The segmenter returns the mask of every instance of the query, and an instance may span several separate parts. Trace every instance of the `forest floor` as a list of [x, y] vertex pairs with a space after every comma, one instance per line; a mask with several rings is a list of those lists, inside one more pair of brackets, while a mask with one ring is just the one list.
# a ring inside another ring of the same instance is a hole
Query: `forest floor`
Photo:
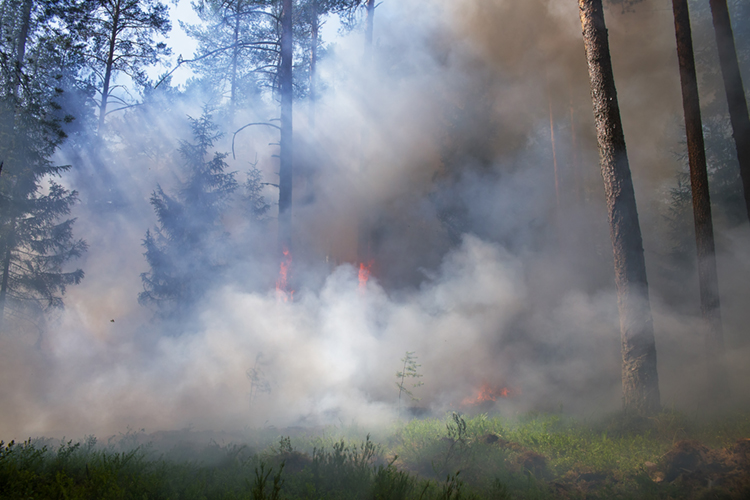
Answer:
[[531, 414], [515, 419], [480, 414], [472, 417], [451, 413], [440, 419], [414, 419], [369, 436], [362, 428], [268, 429], [252, 438], [221, 445], [233, 436], [184, 431], [147, 434], [130, 432], [104, 445], [91, 438], [78, 443], [37, 439], [22, 443], [7, 443], [0, 445], [0, 498], [133, 499], [490, 499], [608, 499], [612, 498], [697, 499], [750, 499], [750, 413], [743, 412], [709, 418], [688, 417], [678, 412], [664, 412], [652, 418], [629, 418], [620, 414], [588, 422], [555, 414]]

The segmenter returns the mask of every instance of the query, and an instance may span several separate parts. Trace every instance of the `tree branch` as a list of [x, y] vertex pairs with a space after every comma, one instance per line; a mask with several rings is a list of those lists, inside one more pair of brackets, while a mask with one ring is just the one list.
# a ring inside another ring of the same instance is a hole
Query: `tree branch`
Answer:
[[266, 126], [275, 128], [280, 131], [281, 127], [277, 126], [277, 125], [265, 122], [253, 122], [255, 123], [250, 123], [242, 127], [235, 132], [234, 132], [232, 140], [232, 149], [233, 159], [236, 159], [235, 150], [235, 139], [237, 134], [241, 131], [251, 126]]

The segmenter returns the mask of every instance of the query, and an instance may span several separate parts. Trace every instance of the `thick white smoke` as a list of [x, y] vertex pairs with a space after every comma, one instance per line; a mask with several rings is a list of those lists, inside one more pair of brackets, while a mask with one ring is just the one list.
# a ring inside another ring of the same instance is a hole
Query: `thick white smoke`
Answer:
[[[247, 230], [236, 213], [225, 222], [247, 239], [247, 257], [197, 308], [191, 325], [153, 321], [153, 311], [136, 303], [146, 265], [140, 239], [156, 221], [147, 199], [158, 182], [168, 191], [179, 174], [178, 140], [190, 140], [185, 115], [198, 116], [206, 100], [198, 93], [155, 101], [155, 111], [134, 112], [110, 123], [117, 135], [115, 161], [107, 173], [119, 193], [113, 199], [85, 187], [95, 172], [80, 169], [64, 181], [81, 192], [76, 232], [91, 245], [80, 265], [86, 272], [84, 283], [67, 291], [65, 311], [52, 318], [38, 348], [35, 334], [21, 331], [0, 338], [0, 437], [112, 435], [130, 428], [151, 431], [190, 428], [219, 431], [267, 426], [380, 425], [398, 418], [396, 375], [406, 351], [415, 352], [424, 384], [412, 391], [421, 401], [404, 403], [426, 412], [494, 410], [512, 414], [539, 409], [593, 415], [620, 408], [619, 333], [608, 230], [597, 161], [586, 70], [576, 4], [562, 0], [401, 2], [385, 0], [376, 13], [376, 60], [363, 68], [361, 32], [341, 38], [321, 63], [321, 78], [327, 86], [318, 103], [315, 129], [309, 126], [306, 106], [297, 105], [295, 119], [298, 181], [295, 185], [294, 302], [281, 302], [272, 288], [277, 272], [274, 222]], [[669, 240], [662, 212], [677, 168], [681, 134], [678, 76], [670, 12], [661, 0], [644, 1], [634, 13], [607, 10], [615, 70], [643, 229], [654, 313], [664, 405], [695, 410], [702, 393], [702, 342], [695, 276], [667, 274]], [[746, 226], [721, 232], [720, 276], [729, 362], [736, 403], [745, 404], [748, 345], [745, 333], [750, 240]], [[277, 181], [273, 130], [254, 128], [237, 135], [237, 160], [229, 160], [240, 181], [256, 158], [267, 182]], [[362, 290], [357, 275], [357, 229], [364, 219], [373, 233], [374, 275]], [[512, 390], [491, 409], [461, 406], [483, 383]], [[277, 111], [268, 99], [237, 119], [238, 124], [268, 120]], [[550, 132], [550, 111], [555, 125], [560, 197], [556, 194]], [[230, 135], [216, 149], [230, 151]], [[264, 194], [272, 201], [278, 192], [268, 186]], [[117, 207], [101, 210], [111, 200]]]

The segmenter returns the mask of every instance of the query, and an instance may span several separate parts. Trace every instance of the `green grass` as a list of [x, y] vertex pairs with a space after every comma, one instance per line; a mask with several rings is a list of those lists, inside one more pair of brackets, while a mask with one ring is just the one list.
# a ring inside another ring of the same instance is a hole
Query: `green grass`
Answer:
[[583, 421], [557, 415], [531, 414], [516, 420], [484, 415], [471, 417], [449, 414], [443, 419], [425, 419], [396, 424], [376, 440], [358, 436], [362, 429], [328, 429], [321, 433], [279, 438], [276, 443], [254, 450], [239, 445], [176, 448], [159, 453], [147, 445], [124, 451], [117, 443], [102, 447], [92, 437], [80, 443], [65, 442], [53, 447], [40, 442], [0, 443], [0, 498], [25, 499], [432, 499], [663, 498], [747, 498], [750, 490], [727, 486], [710, 489], [695, 488], [695, 484], [654, 482], [646, 469], [646, 462], [657, 464], [680, 440], [694, 440], [713, 448], [729, 447], [739, 439], [750, 437], [750, 414], [737, 414], [705, 421], [674, 412], [665, 412], [648, 420], [615, 415], [603, 420]]

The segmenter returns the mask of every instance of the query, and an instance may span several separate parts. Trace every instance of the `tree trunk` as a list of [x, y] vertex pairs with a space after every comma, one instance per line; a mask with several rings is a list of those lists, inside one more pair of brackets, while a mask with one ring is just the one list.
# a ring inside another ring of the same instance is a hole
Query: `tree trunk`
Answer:
[[[3, 263], [3, 270], [2, 279], [0, 283], [0, 331], [4, 325], [4, 312], [6, 303], [9, 284], [10, 264], [11, 264], [14, 235], [14, 231], [12, 228], [8, 236]], [[15, 221], [11, 221], [12, 226], [15, 226]]]
[[279, 201], [279, 218], [278, 222], [279, 230], [279, 249], [282, 256], [284, 251], [291, 252], [292, 191], [293, 169], [293, 124], [292, 120], [293, 98], [293, 82], [292, 65], [293, 49], [292, 0], [283, 0], [281, 18], [281, 61], [279, 71], [280, 94], [281, 102], [280, 125], [281, 129], [280, 140]]
[[108, 55], [106, 62], [101, 99], [98, 126], [98, 134], [101, 134], [104, 126], [110, 83], [114, 62], [114, 55], [117, 39], [119, 33], [120, 1], [116, 0], [114, 6], [114, 10], [112, 24], [112, 30], [110, 35]]
[[697, 250], [701, 312], [707, 328], [706, 346], [709, 375], [709, 391], [712, 396], [728, 396], [728, 388], [723, 360], [724, 356], [723, 334], [710, 200], [705, 150], [692, 39], [688, 4], [688, 0], [672, 0], [673, 7], [676, 37], [687, 141]]
[[370, 58], [371, 57], [373, 42], [374, 23], [375, 5], [375, 0], [367, 0], [366, 9], [365, 43], [365, 58]]
[[[22, 70], [24, 63], [25, 53], [31, 21], [31, 12], [33, 5], [33, 0], [25, 0], [23, 4], [21, 27], [16, 44], [16, 77], [15, 84], [13, 88], [13, 93], [14, 97], [18, 98], [20, 89], [22, 82]], [[17, 112], [18, 102], [16, 104], [16, 114]]]
[[[370, 265], [372, 258], [370, 236], [370, 218], [362, 213], [358, 221], [357, 234], [357, 258], [360, 264]], [[372, 58], [373, 46], [374, 19], [375, 9], [375, 0], [367, 0], [366, 7], [365, 40], [365, 48], [363, 60], [365, 65], [369, 64]], [[364, 174], [366, 161], [365, 156], [365, 151], [367, 147], [368, 135], [367, 125], [365, 125], [362, 132], [360, 172]]]
[[550, 133], [550, 141], [552, 153], [552, 159], [554, 178], [555, 188], [556, 206], [559, 212], [560, 206], [560, 184], [555, 137], [554, 119], [551, 90], [550, 85], [548, 80], [547, 85], [548, 103], [549, 111]]
[[748, 216], [750, 219], [750, 120], [740, 69], [726, 0], [710, 0], [714, 29], [731, 122], [740, 170]]
[[310, 66], [309, 85], [310, 89], [309, 96], [309, 119], [310, 127], [314, 129], [315, 123], [315, 107], [317, 96], [317, 58], [319, 35], [319, 18], [317, 0], [311, 0], [311, 33]]
[[242, 1], [238, 0], [235, 15], [236, 15], [233, 38], [234, 47], [233, 48], [232, 59], [231, 78], [230, 101], [230, 123], [234, 123], [234, 117], [236, 109], [236, 99], [237, 77], [239, 53], [239, 34], [241, 15]]
[[22, 20], [22, 24], [17, 45], [17, 56], [16, 61], [19, 72], [22, 66], [25, 56], [25, 51], [31, 19], [31, 12], [33, 5], [33, 0], [25, 0], [23, 5]]
[[641, 233], [611, 63], [607, 33], [601, 0], [578, 0], [590, 80], [602, 175], [605, 187], [614, 257], [614, 267], [619, 309], [622, 349], [623, 408], [626, 412], [642, 415], [652, 414], [660, 410], [660, 401], [655, 342]]

